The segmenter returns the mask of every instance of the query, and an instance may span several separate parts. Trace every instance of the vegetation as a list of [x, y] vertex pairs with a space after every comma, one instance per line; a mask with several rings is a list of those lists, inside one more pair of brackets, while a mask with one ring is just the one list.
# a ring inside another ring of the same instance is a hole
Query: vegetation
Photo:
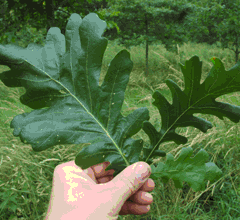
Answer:
[[[140, 216], [125, 216], [121, 219], [235, 219], [240, 216], [239, 207], [240, 203], [239, 162], [240, 158], [239, 141], [239, 124], [235, 124], [226, 118], [223, 121], [214, 116], [195, 114], [212, 122], [214, 127], [205, 134], [192, 127], [177, 129], [177, 133], [184, 135], [189, 139], [185, 145], [176, 145], [173, 141], [161, 145], [162, 150], [177, 155], [181, 148], [191, 146], [196, 153], [203, 147], [211, 156], [210, 161], [214, 162], [223, 172], [223, 177], [213, 185], [207, 185], [206, 191], [194, 193], [186, 184], [182, 189], [176, 189], [172, 181], [167, 184], [163, 184], [159, 181], [155, 181], [156, 187], [152, 193], [154, 201], [148, 214]], [[8, 88], [0, 82], [0, 120], [1, 126], [0, 147], [0, 181], [1, 188], [0, 195], [0, 219], [13, 219], [17, 217], [24, 219], [43, 219], [46, 214], [50, 194], [54, 168], [59, 164], [75, 159], [76, 155], [84, 145], [60, 145], [39, 153], [33, 152], [31, 146], [23, 144], [19, 139], [14, 137], [10, 128], [10, 123], [13, 117], [24, 112], [32, 110], [19, 102], [19, 96], [25, 93], [25, 88]], [[125, 95], [124, 105], [122, 109], [123, 116], [127, 115], [137, 108], [147, 106], [150, 112], [150, 121], [159, 130], [161, 121], [155, 119], [159, 113], [153, 103], [152, 93], [158, 88], [171, 103], [171, 94], [164, 81], [169, 78], [175, 81], [183, 89], [183, 77], [178, 63], [190, 58], [194, 55], [198, 55], [203, 62], [203, 74], [202, 82], [211, 68], [210, 58], [216, 56], [221, 59], [227, 70], [234, 65], [234, 58], [232, 53], [228, 50], [223, 51], [214, 45], [196, 44], [190, 42], [178, 48], [177, 56], [173, 53], [168, 51], [161, 45], [150, 45], [149, 60], [150, 75], [146, 78], [144, 74], [144, 46], [132, 47], [129, 51], [134, 64]], [[109, 63], [118, 52], [125, 48], [112, 41], [108, 45], [103, 61], [100, 84], [106, 72]], [[240, 106], [240, 100], [238, 92], [220, 97], [216, 100]], [[149, 140], [145, 132], [141, 131], [134, 136], [134, 139], [142, 138], [145, 142]], [[21, 42], [21, 46], [26, 46], [31, 42]], [[0, 66], [0, 72], [4, 71], [6, 67]], [[164, 162], [165, 158], [159, 159]]]
[[[227, 70], [233, 66], [238, 59], [238, 41], [239, 11], [234, 1], [223, 0], [205, 1], [195, 1], [195, 4], [205, 8], [194, 12], [184, 20], [180, 29], [170, 27], [168, 35], [172, 37], [172, 33], [183, 33], [183, 25], [187, 33], [187, 41], [183, 44], [178, 44], [174, 52], [165, 49], [161, 42], [156, 41], [149, 48], [149, 76], [145, 77], [145, 55], [146, 51], [144, 38], [142, 38], [143, 43], [136, 46], [126, 47], [129, 51], [134, 64], [125, 96], [122, 112], [124, 116], [141, 107], [147, 107], [150, 112], [150, 121], [159, 131], [161, 122], [157, 108], [151, 103], [155, 100], [152, 97], [154, 90], [159, 90], [171, 103], [171, 93], [165, 83], [165, 79], [173, 79], [182, 89], [184, 86], [183, 77], [178, 63], [197, 55], [203, 62], [203, 81], [212, 66], [211, 58], [215, 56], [221, 59]], [[207, 187], [205, 191], [195, 193], [185, 184], [183, 189], [176, 189], [172, 181], [167, 184], [163, 184], [159, 181], [155, 181], [156, 187], [152, 193], [154, 201], [148, 214], [140, 216], [125, 216], [119, 219], [213, 219], [239, 219], [240, 213], [239, 154], [239, 130], [240, 124], [236, 124], [225, 118], [223, 121], [213, 116], [194, 114], [211, 122], [214, 126], [205, 134], [192, 127], [176, 129], [176, 132], [187, 137], [189, 141], [183, 145], [178, 145], [173, 142], [169, 142], [161, 145], [162, 150], [177, 156], [182, 148], [191, 146], [196, 153], [202, 147], [212, 156], [208, 159], [215, 163], [223, 172], [223, 177], [213, 185], [206, 183]], [[43, 219], [46, 214], [51, 190], [53, 171], [57, 165], [75, 159], [76, 154], [86, 145], [60, 145], [39, 153], [33, 152], [31, 146], [22, 143], [19, 138], [14, 137], [9, 123], [16, 115], [33, 110], [20, 103], [19, 97], [26, 92], [24, 88], [8, 88], [0, 81], [0, 175], [0, 219]], [[29, 6], [29, 0], [24, 5], [25, 0], [11, 1], [0, 0], [0, 2], [11, 3], [12, 10], [1, 19], [0, 29], [5, 30], [9, 27], [0, 38], [0, 43], [15, 43], [24, 47], [31, 42], [43, 44], [46, 33], [46, 28], [41, 28], [47, 23], [42, 13], [38, 14], [31, 10]], [[95, 1], [88, 0], [80, 5], [75, 1], [69, 0], [68, 5], [64, 5], [64, 1], [55, 1], [55, 4], [61, 3], [54, 12], [58, 26], [65, 30], [64, 22], [72, 12], [80, 11], [82, 18], [92, 10], [92, 5], [99, 11], [99, 15], [104, 15], [104, 10], [100, 12], [100, 8], [106, 8], [106, 1], [99, 0]], [[102, 81], [110, 61], [120, 50], [125, 49], [124, 45], [119, 46], [120, 38], [109, 42], [104, 58], [100, 81]], [[216, 100], [240, 106], [239, 92], [219, 97]], [[149, 140], [145, 132], [141, 131], [134, 138], [142, 138], [145, 142]], [[34, 0], [38, 5], [37, 9], [45, 10], [44, 0]], [[26, 16], [26, 6], [34, 14], [35, 20], [28, 13]], [[115, 22], [109, 22], [108, 27], [117, 27]], [[7, 67], [0, 66], [0, 72], [5, 71]], [[219, 49], [230, 47], [235, 53], [228, 49]], [[105, 33], [111, 35], [111, 29]], [[222, 5], [226, 5], [224, 11]], [[165, 158], [159, 160], [164, 162]], [[221, 2], [221, 7], [217, 4]], [[221, 19], [226, 19], [223, 23]], [[219, 38], [220, 42], [216, 42]]]

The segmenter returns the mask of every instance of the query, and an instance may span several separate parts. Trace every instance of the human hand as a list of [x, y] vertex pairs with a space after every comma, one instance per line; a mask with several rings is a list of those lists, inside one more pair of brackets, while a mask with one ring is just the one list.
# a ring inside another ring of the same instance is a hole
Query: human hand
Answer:
[[[135, 170], [139, 165], [143, 165], [143, 171], [146, 175], [148, 173], [147, 168], [151, 171], [150, 166], [144, 162], [138, 162], [131, 165], [120, 173], [113, 179], [114, 170], [104, 171], [110, 163], [106, 162], [87, 168], [89, 169], [83, 170], [77, 166], [74, 161], [71, 161], [57, 166], [54, 171], [52, 192], [46, 220], [62, 220], [69, 219], [74, 220], [87, 219], [91, 220], [100, 219], [112, 219], [117, 220], [119, 214], [122, 215], [132, 214], [139, 215], [146, 214], [150, 209], [150, 205], [153, 200], [152, 196], [147, 197], [148, 192], [153, 190], [155, 186], [153, 180], [147, 178], [142, 181], [137, 178], [141, 173], [141, 171], [137, 172]], [[149, 172], [148, 178], [152, 172]]]

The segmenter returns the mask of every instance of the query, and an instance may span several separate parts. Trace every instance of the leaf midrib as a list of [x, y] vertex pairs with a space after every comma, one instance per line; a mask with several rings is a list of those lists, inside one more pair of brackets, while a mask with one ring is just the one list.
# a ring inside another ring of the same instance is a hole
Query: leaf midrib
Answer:
[[172, 128], [181, 117], [188, 111], [192, 108], [192, 106], [196, 105], [196, 104], [209, 96], [213, 94], [209, 94], [204, 97], [200, 99], [196, 102], [194, 103], [179, 116], [166, 131], [163, 135], [162, 138], [159, 139], [159, 140], [150, 153], [147, 158], [146, 161], [148, 161], [148, 160], [152, 154], [155, 149], [161, 141], [169, 131], [169, 130], [173, 129]]
[[[101, 123], [96, 119], [92, 113], [87, 110], [83, 104], [79, 101], [75, 95], [74, 95], [60, 82], [51, 77], [48, 73], [44, 71], [40, 68], [37, 68], [39, 70], [43, 72], [45, 74], [51, 79], [62, 86], [62, 87], [68, 91], [70, 95], [72, 95], [73, 99], [74, 97], [75, 99], [84, 109], [98, 124], [106, 134], [115, 146], [116, 148], [117, 149], [124, 160], [127, 166], [129, 166], [130, 165], [126, 158], [125, 157], [122, 153], [121, 150], [116, 143], [111, 137], [107, 130], [103, 127]], [[24, 61], [28, 63], [34, 68], [36, 68], [36, 67], [32, 64], [26, 60]]]

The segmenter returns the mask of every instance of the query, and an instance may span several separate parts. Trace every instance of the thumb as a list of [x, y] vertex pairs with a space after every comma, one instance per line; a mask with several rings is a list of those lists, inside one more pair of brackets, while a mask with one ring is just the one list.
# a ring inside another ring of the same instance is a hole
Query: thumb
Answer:
[[118, 205], [123, 205], [128, 198], [136, 192], [137, 192], [140, 187], [147, 181], [147, 179], [151, 174], [151, 167], [145, 162], [137, 162], [125, 168], [121, 173], [120, 173], [111, 181], [118, 189], [116, 193], [114, 194], [119, 198], [114, 198], [119, 201], [118, 202], [122, 203]]

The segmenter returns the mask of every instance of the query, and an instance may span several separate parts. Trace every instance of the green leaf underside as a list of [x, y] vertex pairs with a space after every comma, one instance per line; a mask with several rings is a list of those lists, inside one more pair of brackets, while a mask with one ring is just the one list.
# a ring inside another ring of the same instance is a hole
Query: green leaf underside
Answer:
[[[173, 102], [172, 106], [157, 90], [153, 95], [155, 105], [158, 109], [163, 122], [159, 133], [149, 121], [149, 113], [147, 108], [139, 108], [125, 118], [120, 114], [126, 88], [133, 65], [129, 53], [125, 50], [120, 51], [111, 62], [101, 87], [99, 83], [103, 55], [107, 45], [107, 40], [101, 36], [107, 24], [98, 18], [96, 14], [91, 13], [83, 19], [77, 14], [72, 14], [67, 24], [65, 38], [58, 28], [51, 28], [47, 35], [45, 47], [31, 44], [26, 48], [10, 45], [0, 45], [0, 58], [1, 64], [9, 66], [11, 70], [1, 73], [0, 78], [6, 86], [13, 87], [25, 86], [26, 92], [20, 99], [22, 103], [34, 109], [32, 112], [16, 116], [11, 123], [11, 128], [14, 128], [13, 136], [19, 136], [22, 141], [32, 145], [34, 151], [41, 151], [59, 144], [69, 144], [92, 143], [80, 151], [75, 159], [75, 163], [84, 169], [108, 160], [110, 164], [107, 169], [115, 169], [115, 175], [131, 164], [141, 160], [151, 164], [154, 157], [165, 156], [165, 152], [158, 149], [162, 142], [173, 141], [178, 144], [183, 144], [187, 143], [187, 138], [176, 133], [175, 128], [192, 126], [204, 132], [213, 127], [211, 123], [201, 118], [193, 116], [194, 113], [202, 113], [215, 115], [221, 119], [225, 116], [235, 123], [239, 122], [240, 116], [240, 107], [215, 101], [217, 97], [233, 92], [239, 91], [240, 83], [240, 71], [239, 62], [227, 72], [220, 59], [214, 58], [214, 65], [204, 82], [200, 84], [202, 65], [197, 55], [186, 61], [185, 66], [180, 64], [184, 76], [185, 90], [181, 90], [176, 83], [171, 80], [165, 81], [173, 94]], [[183, 148], [181, 153], [185, 159], [174, 162], [172, 156], [168, 155], [166, 165], [159, 163], [157, 167], [152, 166], [152, 178], [160, 177], [166, 181], [171, 177], [175, 182], [176, 187], [182, 186], [182, 181], [188, 182], [195, 190], [202, 189], [205, 180], [213, 181], [212, 176], [216, 180], [220, 175], [220, 171], [214, 163], [206, 163], [207, 153], [202, 150], [195, 157], [193, 162], [188, 157], [191, 153]], [[143, 147], [143, 141], [130, 138], [142, 128], [149, 137], [151, 145], [147, 148]], [[144, 156], [139, 156], [142, 150]]]
[[119, 171], [133, 163], [139, 161], [139, 156], [143, 146], [143, 140], [135, 140], [130, 137], [135, 134], [141, 129], [143, 121], [149, 120], [149, 113], [147, 108], [139, 108], [124, 118], [120, 112], [124, 99], [124, 94], [129, 80], [129, 76], [133, 66], [129, 53], [125, 50], [120, 51], [111, 62], [107, 74], [100, 88], [99, 81], [103, 56], [107, 46], [107, 39], [101, 37], [106, 26], [105, 22], [99, 19], [96, 14], [91, 13], [83, 19], [77, 14], [72, 14], [67, 24], [65, 38], [58, 28], [51, 28], [47, 34], [46, 45], [42, 47], [31, 43], [27, 48], [23, 48], [11, 45], [1, 46], [1, 63], [9, 66], [12, 69], [1, 74], [1, 79], [5, 85], [12, 87], [21, 86], [26, 87], [26, 92], [20, 99], [22, 103], [34, 109], [32, 112], [19, 115], [14, 118], [10, 126], [14, 129], [14, 136], [19, 136], [22, 141], [32, 145], [34, 151], [41, 151], [59, 144], [70, 144], [91, 143], [91, 145], [85, 148], [77, 155], [75, 163], [84, 169], [96, 164], [106, 161], [111, 162], [111, 167]]

